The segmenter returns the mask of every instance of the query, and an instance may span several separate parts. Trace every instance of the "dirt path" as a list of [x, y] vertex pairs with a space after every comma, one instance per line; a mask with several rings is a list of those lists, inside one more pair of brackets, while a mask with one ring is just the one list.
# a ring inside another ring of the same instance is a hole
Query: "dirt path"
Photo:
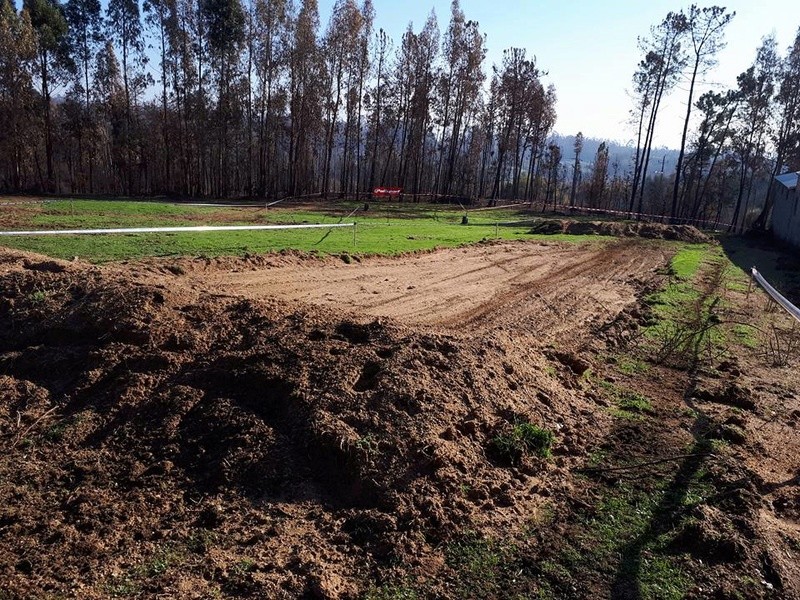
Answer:
[[[637, 240], [624, 240], [615, 243], [577, 245], [513, 243], [444, 250], [410, 257], [369, 259], [359, 263], [303, 261], [273, 266], [231, 270], [229, 265], [189, 266], [184, 281], [191, 286], [214, 293], [255, 298], [272, 297], [338, 308], [371, 317], [387, 317], [411, 324], [431, 325], [455, 331], [511, 328], [518, 332], [525, 331], [547, 339], [562, 337], [593, 323], [608, 321], [634, 300], [635, 293], [670, 256], [669, 247]], [[164, 279], [151, 271], [145, 278]]]

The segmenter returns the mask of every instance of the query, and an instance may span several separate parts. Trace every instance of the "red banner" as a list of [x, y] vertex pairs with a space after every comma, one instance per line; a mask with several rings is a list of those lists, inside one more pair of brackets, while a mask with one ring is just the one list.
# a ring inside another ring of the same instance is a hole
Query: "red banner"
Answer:
[[402, 188], [396, 187], [378, 187], [373, 189], [373, 197], [377, 198], [398, 197], [402, 192]]

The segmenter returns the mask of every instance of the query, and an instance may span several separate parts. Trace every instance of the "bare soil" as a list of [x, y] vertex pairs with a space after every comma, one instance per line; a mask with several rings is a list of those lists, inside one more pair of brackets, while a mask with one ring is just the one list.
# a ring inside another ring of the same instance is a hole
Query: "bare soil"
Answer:
[[[235, 259], [153, 260], [100, 267], [11, 251], [0, 252], [0, 597], [356, 598], [361, 597], [517, 597], [548, 593], [559, 598], [646, 598], [643, 574], [651, 540], [669, 533], [691, 597], [800, 598], [800, 511], [797, 370], [769, 366], [754, 351], [740, 347], [692, 372], [652, 364], [643, 374], [619, 367], [618, 360], [648, 317], [644, 298], [661, 283], [673, 248], [660, 242], [627, 239], [586, 245], [502, 243], [388, 259], [303, 258], [292, 254]], [[660, 503], [651, 521], [612, 556], [596, 552], [602, 541], [586, 535], [602, 514], [604, 500], [624, 490], [649, 494], [668, 485], [664, 498], [684, 498], [698, 477], [712, 490], [698, 502]], [[519, 422], [531, 422], [556, 434], [551, 458], [522, 454], [513, 462], [497, 453], [492, 441]], [[642, 418], [620, 418], [607, 394], [608, 383], [647, 395], [653, 405]], [[728, 301], [740, 320], [761, 318], [760, 296], [730, 291]], [[502, 544], [486, 573], [477, 569], [476, 549]], [[575, 564], [564, 562], [568, 551], [583, 558]]]

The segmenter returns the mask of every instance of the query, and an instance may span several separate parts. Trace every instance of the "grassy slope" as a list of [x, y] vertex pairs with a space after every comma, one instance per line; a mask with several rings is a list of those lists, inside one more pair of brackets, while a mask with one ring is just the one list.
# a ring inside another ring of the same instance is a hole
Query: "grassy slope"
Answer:
[[511, 210], [477, 211], [470, 214], [469, 225], [461, 225], [462, 212], [429, 206], [373, 206], [367, 213], [360, 209], [352, 217], [347, 214], [361, 206], [353, 203], [336, 204], [322, 212], [279, 208], [271, 209], [231, 209], [139, 202], [111, 201], [56, 201], [47, 204], [38, 212], [21, 221], [15, 229], [51, 229], [240, 224], [357, 222], [356, 242], [351, 228], [295, 230], [150, 234], [123, 234], [88, 236], [22, 237], [2, 238], [3, 245], [63, 258], [77, 257], [97, 262], [154, 256], [197, 255], [215, 256], [265, 252], [287, 249], [326, 253], [393, 254], [439, 247], [452, 247], [493, 239], [545, 239], [553, 241], [584, 241], [586, 236], [540, 236], [528, 234], [529, 225], [502, 225], [507, 222], [530, 218], [527, 214]]

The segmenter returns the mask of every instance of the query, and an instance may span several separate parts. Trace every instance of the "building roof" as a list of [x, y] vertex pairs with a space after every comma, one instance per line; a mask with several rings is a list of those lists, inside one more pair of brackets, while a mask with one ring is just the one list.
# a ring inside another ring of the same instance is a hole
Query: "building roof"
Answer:
[[798, 180], [800, 177], [800, 172], [790, 172], [774, 177], [777, 181], [790, 190], [796, 189], [798, 185]]

